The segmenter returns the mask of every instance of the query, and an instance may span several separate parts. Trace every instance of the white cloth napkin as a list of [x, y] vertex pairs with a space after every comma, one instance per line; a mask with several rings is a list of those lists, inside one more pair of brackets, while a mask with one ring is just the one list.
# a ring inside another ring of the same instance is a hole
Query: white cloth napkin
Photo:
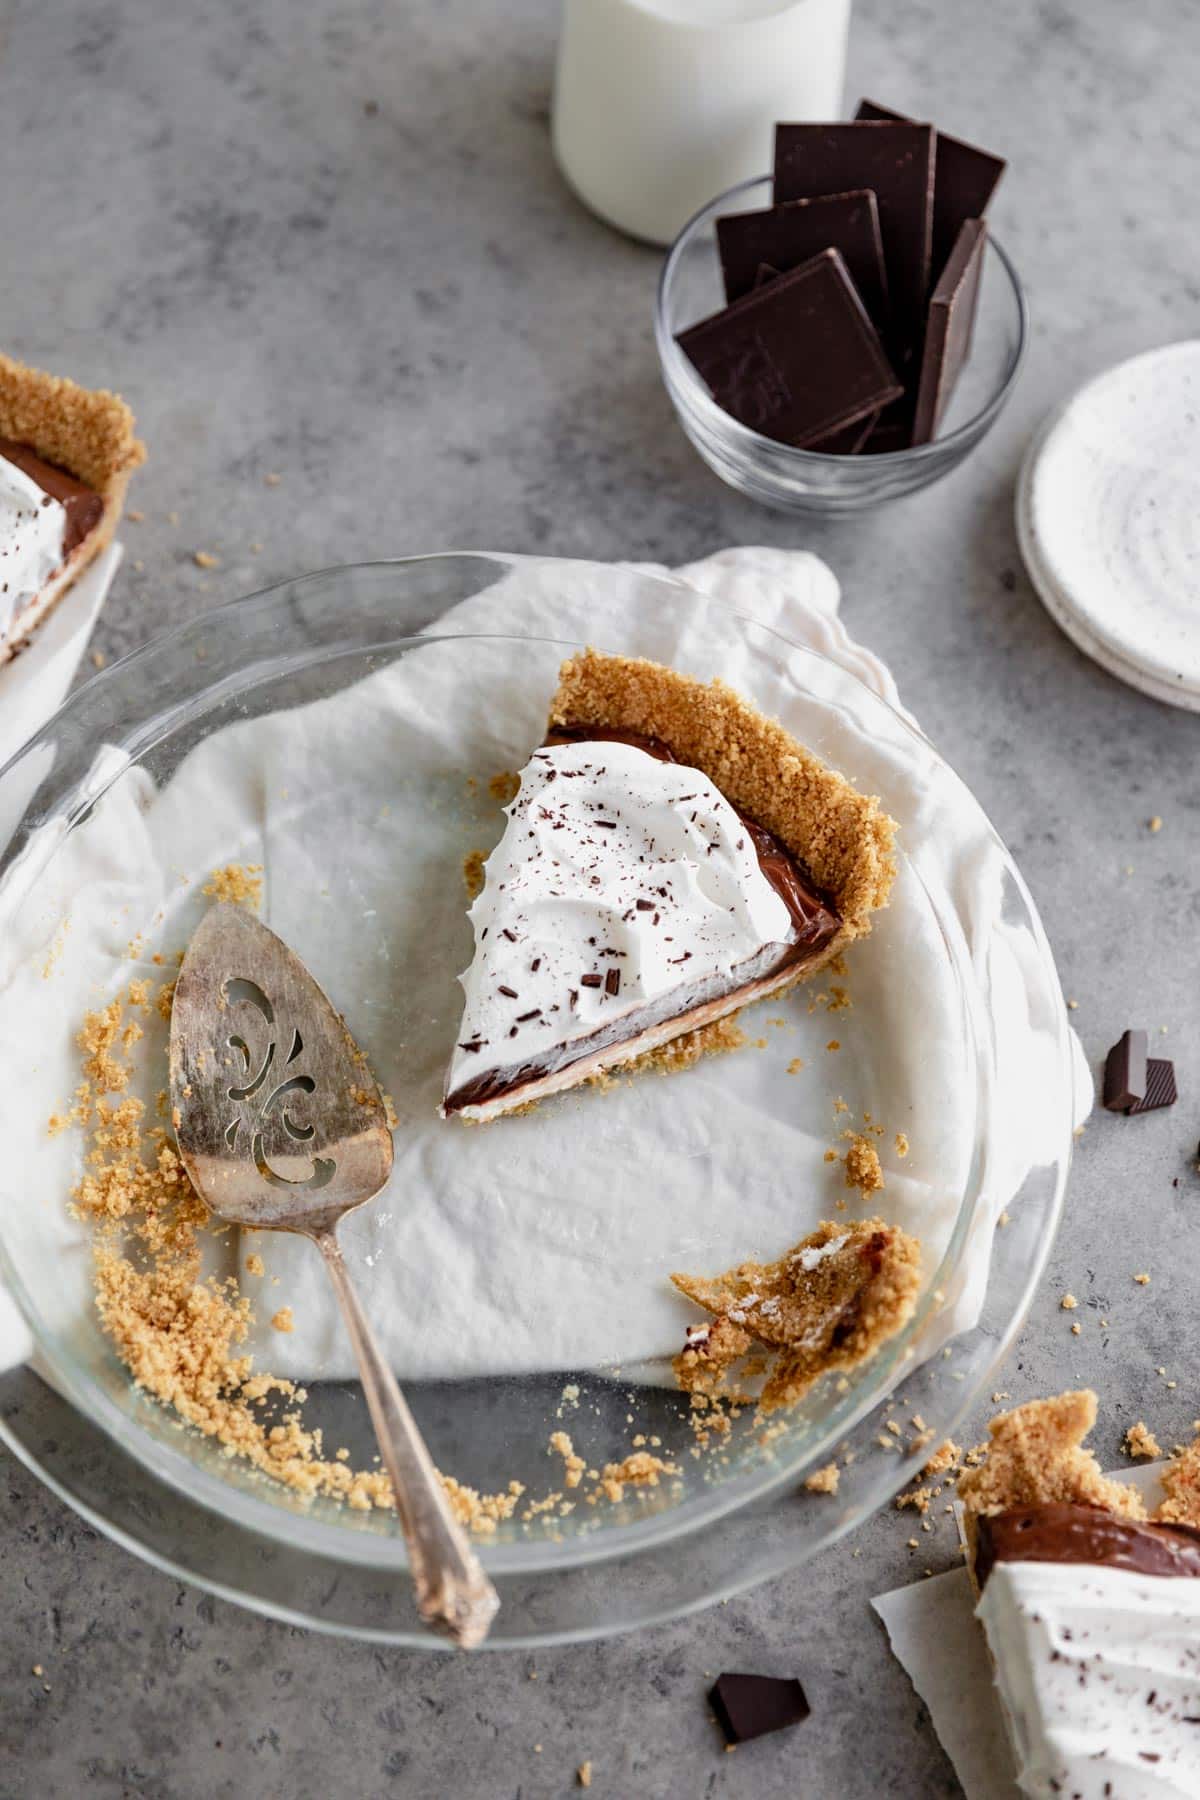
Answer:
[[[460, 868], [464, 848], [495, 841], [500, 821], [484, 789], [469, 799], [464, 776], [519, 766], [539, 734], [559, 652], [548, 646], [474, 639], [471, 645], [432, 643], [331, 699], [227, 727], [204, 741], [160, 792], [143, 769], [130, 769], [44, 873], [32, 922], [0, 958], [0, 1068], [17, 1069], [32, 1016], [43, 1052], [24, 1082], [13, 1161], [64, 1192], [70, 1180], [62, 1139], [47, 1147], [42, 1121], [75, 1083], [71, 1021], [138, 968], [121, 959], [135, 931], [169, 951], [185, 943], [204, 906], [198, 890], [214, 864], [236, 859], [265, 865], [265, 915], [336, 998], [400, 1110], [394, 1178], [377, 1202], [346, 1219], [343, 1241], [394, 1367], [408, 1379], [635, 1365], [660, 1371], [692, 1314], [664, 1280], [670, 1268], [715, 1270], [749, 1255], [774, 1255], [826, 1216], [846, 1189], [825, 1155], [840, 1129], [831, 1094], [885, 1122], [886, 1212], [925, 1241], [931, 1271], [948, 1237], [971, 1147], [954, 1097], [963, 1079], [961, 1017], [941, 943], [908, 873], [876, 932], [852, 953], [850, 1014], [808, 1016], [804, 999], [787, 1002], [787, 1025], [767, 1047], [699, 1067], [667, 1087], [648, 1079], [476, 1130], [438, 1121], [435, 1108], [461, 996], [450, 978], [471, 954]], [[901, 734], [856, 748], [857, 776], [900, 820], [904, 842], [929, 846], [967, 928], [966, 954], [994, 957], [1004, 1098], [1027, 1122], [987, 1171], [987, 1212], [940, 1318], [938, 1343], [973, 1321], [986, 1277], [992, 1225], [1032, 1165], [1050, 1156], [1064, 1128], [1049, 1033], [1025, 1017], [1023, 984], [1002, 966], [1018, 949], [996, 926], [1000, 889], [998, 854], [975, 834], [967, 857], [947, 810], [964, 803], [934, 781], [925, 742]], [[511, 632], [635, 649], [688, 669], [712, 658], [712, 626], [692, 608], [646, 610], [644, 593], [603, 609], [600, 638], [593, 567], [531, 563], [445, 616], [438, 633]], [[844, 633], [833, 574], [807, 553], [730, 550], [680, 573], [738, 612], [822, 651], [895, 704], [889, 672]], [[261, 1362], [307, 1379], [348, 1376], [353, 1368], [317, 1256], [302, 1241], [259, 1236], [266, 1280], [245, 1279], [257, 1302]], [[813, 706], [781, 660], [768, 674], [747, 650], [727, 656], [721, 673], [805, 738]], [[43, 1206], [37, 1226], [62, 1271], [56, 1303], [86, 1309], [86, 1255], [69, 1223], [51, 1223]], [[46, 943], [70, 913], [49, 981], [43, 977]], [[265, 1324], [282, 1303], [293, 1308], [289, 1335]], [[1091, 1106], [1091, 1078], [1082, 1067], [1075, 1116]], [[904, 1162], [891, 1148], [897, 1129], [913, 1144]], [[843, 1047], [835, 1065], [823, 1047], [835, 1032]], [[786, 1073], [797, 1052], [810, 1069]]]
[[[975, 1599], [965, 1567], [882, 1594], [870, 1602], [887, 1629], [890, 1645], [928, 1709], [936, 1733], [953, 1766], [968, 1800], [1020, 1800], [1015, 1759], [1010, 1745], [983, 1628], [975, 1619]], [[1139, 1490], [1150, 1509], [1162, 1499], [1161, 1473], [1169, 1464], [1161, 1461], [1108, 1472]]]
[[[98, 555], [17, 657], [0, 667], [0, 770], [65, 699], [122, 559], [122, 547], [114, 542]], [[26, 1325], [4, 1289], [0, 1284], [0, 1367], [10, 1367], [27, 1357], [30, 1347]], [[13, 790], [0, 797], [0, 845], [6, 843], [18, 820], [29, 793]]]

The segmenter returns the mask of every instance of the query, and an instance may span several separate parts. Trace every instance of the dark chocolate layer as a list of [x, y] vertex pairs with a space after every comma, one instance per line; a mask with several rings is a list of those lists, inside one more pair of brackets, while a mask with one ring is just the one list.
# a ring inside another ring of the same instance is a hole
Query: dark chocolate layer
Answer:
[[37, 455], [28, 445], [0, 437], [0, 457], [22, 470], [46, 493], [63, 505], [66, 514], [63, 551], [64, 560], [79, 546], [100, 521], [104, 508], [102, 497], [67, 471]]
[[[801, 864], [775, 836], [738, 811], [754, 846], [762, 873], [788, 908], [793, 934], [773, 963], [756, 973], [755, 980], [780, 973], [785, 967], [812, 960], [828, 945], [842, 924], [833, 899], [818, 888]], [[618, 1042], [624, 1042], [640, 1033], [637, 1012], [564, 1046], [566, 1053], [552, 1062], [545, 1058], [495, 1069], [459, 1086], [443, 1102], [447, 1113], [457, 1112], [468, 1106], [483, 1105]], [[658, 739], [616, 729], [585, 726], [557, 728], [548, 733], [546, 744], [599, 741], [627, 743], [662, 761], [673, 763], [677, 760], [667, 745]], [[683, 995], [680, 1013], [690, 1009]]]
[[1200, 1578], [1200, 1531], [1187, 1526], [1148, 1523], [1125, 1519], [1099, 1508], [1063, 1503], [1043, 1503], [979, 1518], [974, 1572], [982, 1589], [996, 1563], [1010, 1561], [1085, 1564], [1115, 1568], [1143, 1575]]

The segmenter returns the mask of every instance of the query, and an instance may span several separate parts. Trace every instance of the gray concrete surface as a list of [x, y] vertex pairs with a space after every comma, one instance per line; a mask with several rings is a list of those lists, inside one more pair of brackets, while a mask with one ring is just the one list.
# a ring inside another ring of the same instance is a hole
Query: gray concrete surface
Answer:
[[[1091, 1057], [1130, 1021], [1166, 1028], [1183, 1095], [1177, 1109], [1136, 1122], [1097, 1117], [1081, 1141], [1051, 1272], [1003, 1381], [1014, 1400], [1083, 1381], [1102, 1390], [1104, 1457], [1141, 1415], [1170, 1443], [1200, 1414], [1200, 1181], [1193, 1167], [1200, 1116], [1200, 721], [1128, 693], [1080, 658], [1043, 615], [1020, 569], [1010, 516], [1015, 470], [1030, 431], [1075, 381], [1113, 359], [1196, 330], [1195, 238], [1179, 235], [1194, 205], [1200, 25], [1176, 0], [1012, 0], [1003, 7], [943, 0], [858, 0], [848, 93], [865, 91], [1006, 151], [1012, 164], [994, 216], [1029, 285], [1036, 338], [1020, 391], [992, 437], [956, 475], [926, 495], [855, 522], [809, 526], [753, 509], [707, 474], [678, 431], [657, 378], [649, 321], [657, 258], [598, 225], [562, 190], [546, 142], [556, 10], [551, 0], [252, 0], [199, 9], [153, 0], [16, 1], [0, 11], [0, 330], [6, 349], [127, 393], [150, 446], [124, 571], [97, 640], [108, 655], [267, 578], [358, 556], [459, 545], [682, 561], [736, 541], [813, 546], [841, 576], [850, 627], [892, 662], [905, 697], [1012, 844], [1039, 902]], [[781, 1584], [684, 1622], [594, 1647], [454, 1662], [318, 1639], [178, 1587], [99, 1538], [7, 1460], [0, 1536], [0, 1795], [112, 1797], [561, 1796], [590, 1757], [596, 1795], [830, 1800], [955, 1795], [955, 1778], [865, 1602], [915, 1571], [906, 1522], [885, 1516]], [[729, 1665], [801, 1672], [815, 1705], [803, 1730], [724, 1755], [703, 1703], [708, 1674]], [[917, 1560], [941, 1569], [955, 1558], [944, 1526]], [[1068, 1287], [1084, 1302], [1078, 1339], [1057, 1300]], [[222, 558], [209, 575], [190, 560], [198, 548]]]

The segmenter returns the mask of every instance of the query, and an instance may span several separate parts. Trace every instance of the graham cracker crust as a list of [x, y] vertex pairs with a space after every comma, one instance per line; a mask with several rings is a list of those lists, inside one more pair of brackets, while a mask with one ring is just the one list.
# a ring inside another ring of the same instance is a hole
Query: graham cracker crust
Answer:
[[773, 1263], [745, 1262], [711, 1279], [675, 1272], [670, 1279], [680, 1291], [715, 1317], [712, 1324], [693, 1329], [673, 1365], [679, 1385], [688, 1392], [712, 1397], [724, 1393], [727, 1376], [755, 1343], [775, 1355], [758, 1403], [763, 1414], [796, 1403], [828, 1370], [852, 1368], [872, 1356], [912, 1316], [920, 1284], [920, 1242], [878, 1217], [851, 1223], [826, 1221]]
[[0, 665], [7, 661], [52, 610], [55, 604], [113, 537], [123, 508], [129, 477], [145, 458], [145, 446], [135, 437], [133, 412], [124, 401], [107, 390], [89, 390], [66, 378], [33, 368], [0, 353], [0, 437], [27, 444], [37, 455], [67, 471], [101, 496], [105, 505], [100, 520], [20, 619], [20, 635], [0, 644]]
[[843, 924], [829, 947], [802, 972], [808, 977], [870, 928], [872, 913], [886, 905], [895, 873], [893, 849], [896, 826], [874, 797], [866, 796], [719, 679], [707, 684], [649, 660], [605, 655], [590, 649], [564, 663], [550, 710], [550, 726], [571, 729], [599, 726], [659, 739], [682, 761], [706, 774], [737, 809], [779, 839], [835, 902]]

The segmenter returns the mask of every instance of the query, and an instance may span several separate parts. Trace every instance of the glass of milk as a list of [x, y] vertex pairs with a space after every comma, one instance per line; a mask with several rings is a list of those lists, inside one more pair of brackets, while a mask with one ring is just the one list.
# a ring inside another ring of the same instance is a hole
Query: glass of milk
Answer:
[[635, 237], [661, 244], [670, 243], [691, 215], [716, 194], [771, 167], [774, 122], [781, 120], [832, 120], [840, 117], [851, 0], [565, 0], [553, 108], [553, 148], [564, 175], [584, 203], [605, 220]]

